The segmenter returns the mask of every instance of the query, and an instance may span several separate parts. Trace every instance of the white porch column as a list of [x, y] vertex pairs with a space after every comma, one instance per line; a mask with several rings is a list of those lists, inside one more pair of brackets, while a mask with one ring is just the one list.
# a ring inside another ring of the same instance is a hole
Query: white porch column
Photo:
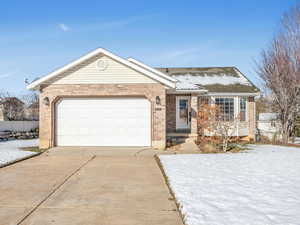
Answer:
[[195, 94], [191, 94], [191, 134], [194, 135], [198, 134], [198, 123], [197, 119], [198, 115], [198, 96]]

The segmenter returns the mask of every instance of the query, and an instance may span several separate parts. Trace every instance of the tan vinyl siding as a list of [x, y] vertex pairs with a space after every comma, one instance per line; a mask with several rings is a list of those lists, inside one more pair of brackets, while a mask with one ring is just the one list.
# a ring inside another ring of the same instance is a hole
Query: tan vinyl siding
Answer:
[[[136, 71], [106, 56], [102, 55], [98, 55], [94, 57], [67, 71], [59, 75], [46, 83], [51, 84], [106, 84], [113, 83], [111, 84], [124, 83], [157, 83], [156, 81], [139, 72]], [[106, 61], [108, 65], [106, 69], [102, 71], [97, 68], [97, 61], [100, 59]]]

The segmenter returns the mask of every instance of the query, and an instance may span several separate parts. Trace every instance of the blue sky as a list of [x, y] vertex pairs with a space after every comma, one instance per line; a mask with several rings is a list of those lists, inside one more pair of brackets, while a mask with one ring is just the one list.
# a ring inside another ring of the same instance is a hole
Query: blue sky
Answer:
[[199, 67], [216, 66], [236, 66], [254, 82], [258, 83], [254, 70], [254, 59], [258, 58], [260, 50], [266, 46], [271, 38], [283, 13], [299, 1], [293, 0], [256, 0], [242, 1], [238, 0], [192, 1], [140, 1], [103, 1], [99, 0], [91, 1], [29, 1], [12, 1], [1, 1], [0, 28], [0, 90], [6, 90], [16, 94], [24, 94], [25, 90], [24, 78], [32, 79], [42, 76], [97, 47], [103, 47], [123, 57], [134, 57], [152, 66], [195, 66]]

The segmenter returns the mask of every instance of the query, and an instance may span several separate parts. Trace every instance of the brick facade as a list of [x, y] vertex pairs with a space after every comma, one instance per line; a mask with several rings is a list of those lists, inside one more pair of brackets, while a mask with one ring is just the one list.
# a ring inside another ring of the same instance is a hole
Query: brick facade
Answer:
[[248, 100], [248, 112], [249, 128], [249, 136], [248, 134], [249, 139], [255, 139], [256, 120], [255, 101], [254, 97], [249, 97]]
[[[111, 96], [109, 97], [132, 96], [139, 96], [147, 98], [151, 102], [152, 110], [152, 147], [160, 149], [165, 148], [166, 136], [166, 95], [165, 87], [160, 84], [85, 84], [55, 85], [50, 85], [41, 87], [40, 102], [40, 148], [47, 148], [52, 147], [56, 144], [54, 139], [55, 135], [54, 129], [55, 129], [54, 121], [55, 115], [55, 104], [60, 98], [67, 97], [104, 97]], [[159, 96], [161, 101], [160, 105], [156, 105], [156, 96]], [[49, 100], [49, 105], [45, 104], [44, 100], [47, 96]]]
[[168, 94], [166, 97], [166, 119], [167, 125], [166, 123], [167, 131], [168, 132], [175, 132], [176, 130], [176, 95], [174, 94]]
[[191, 96], [191, 134], [195, 135], [198, 134], [198, 99], [199, 97], [197, 95], [193, 94]]
[[[191, 111], [192, 115], [191, 122], [191, 134], [193, 135], [197, 135], [198, 128], [197, 117], [200, 105], [199, 101], [199, 97], [195, 94], [188, 95], [168, 94], [166, 98], [166, 114], [167, 116], [166, 120], [167, 122], [166, 126], [167, 128], [167, 132], [170, 133], [176, 132], [176, 96], [191, 96]], [[254, 139], [255, 137], [256, 122], [255, 113], [255, 102], [254, 97], [249, 97], [248, 100], [248, 108], [247, 112], [248, 116], [248, 121], [246, 122], [240, 122], [239, 125], [239, 129], [243, 129], [248, 128], [248, 131], [247, 131], [249, 139]], [[237, 132], [242, 136], [243, 136], [242, 132]]]

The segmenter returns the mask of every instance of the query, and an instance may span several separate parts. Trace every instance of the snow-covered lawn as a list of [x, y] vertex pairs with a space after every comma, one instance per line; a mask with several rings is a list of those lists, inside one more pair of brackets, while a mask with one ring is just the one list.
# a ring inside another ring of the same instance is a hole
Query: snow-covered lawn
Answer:
[[191, 225], [242, 225], [300, 225], [300, 148], [265, 145], [249, 145], [254, 150], [247, 150], [246, 152], [230, 154], [164, 155], [159, 156], [173, 192], [181, 208], [181, 212], [185, 217], [186, 224]]
[[5, 165], [12, 162], [25, 158], [29, 156], [37, 154], [38, 153], [20, 150], [21, 147], [31, 147], [38, 146], [38, 139], [34, 139], [32, 140], [16, 140], [10, 141], [0, 142], [0, 166]]

